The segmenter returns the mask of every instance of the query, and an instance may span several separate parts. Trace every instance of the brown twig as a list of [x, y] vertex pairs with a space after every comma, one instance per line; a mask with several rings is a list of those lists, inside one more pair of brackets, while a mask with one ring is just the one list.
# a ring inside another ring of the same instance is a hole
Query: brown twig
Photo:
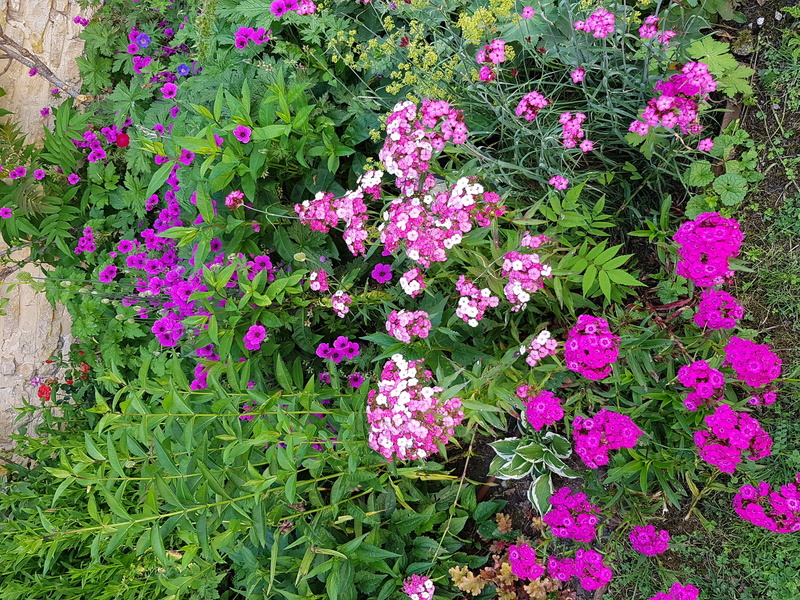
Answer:
[[77, 98], [79, 94], [77, 90], [73, 89], [74, 85], [64, 81], [54, 74], [50, 68], [35, 55], [6, 35], [1, 25], [0, 27], [0, 49], [4, 54], [0, 55], [0, 59], [15, 60], [23, 64], [31, 69], [37, 69], [39, 74], [72, 98]]

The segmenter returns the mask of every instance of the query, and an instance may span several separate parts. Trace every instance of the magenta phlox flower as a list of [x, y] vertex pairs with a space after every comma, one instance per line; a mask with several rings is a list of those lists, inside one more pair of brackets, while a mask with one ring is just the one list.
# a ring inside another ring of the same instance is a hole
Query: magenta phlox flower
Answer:
[[772, 441], [756, 419], [743, 412], [736, 412], [728, 404], [719, 404], [713, 414], [705, 416], [704, 420], [708, 429], [695, 432], [694, 439], [702, 458], [726, 473], [733, 473], [741, 460], [742, 453], [747, 453], [748, 460], [756, 460], [771, 455]]
[[705, 360], [698, 360], [688, 365], [684, 365], [679, 368], [677, 377], [681, 384], [692, 390], [684, 400], [684, 404], [688, 410], [695, 411], [702, 405], [713, 406], [722, 398], [725, 386], [724, 376], [722, 372], [712, 368]]
[[9, 219], [12, 215], [12, 210], [8, 207], [4, 207], [0, 208], [0, 218], [5, 219]]
[[659, 593], [648, 599], [651, 600], [698, 600], [699, 594], [699, 589], [690, 584], [683, 585], [683, 584], [676, 582], [670, 588], [669, 593]]
[[524, 401], [526, 412], [526, 417], [531, 426], [538, 431], [548, 425], [554, 424], [564, 417], [564, 411], [561, 405], [562, 400], [549, 391], [544, 390], [538, 391], [527, 385], [520, 385], [516, 391], [516, 395]]
[[256, 351], [259, 350], [266, 337], [266, 328], [260, 325], [252, 325], [244, 336], [243, 340], [246, 350]]
[[736, 327], [737, 321], [744, 317], [744, 309], [730, 293], [721, 290], [707, 289], [703, 292], [695, 314], [693, 320], [698, 327], [706, 327], [712, 330], [732, 329]]
[[572, 539], [584, 543], [590, 543], [596, 538], [596, 526], [599, 521], [598, 517], [599, 507], [588, 502], [585, 493], [581, 492], [572, 493], [569, 487], [561, 487], [550, 499], [552, 509], [544, 515], [543, 520], [550, 528], [551, 532], [555, 537]]
[[404, 343], [411, 343], [413, 337], [427, 338], [432, 326], [427, 312], [423, 311], [394, 310], [389, 315], [386, 325], [387, 332], [392, 336]]
[[103, 283], [110, 283], [117, 275], [117, 267], [114, 265], [108, 265], [103, 269], [101, 270], [98, 276], [98, 280]]
[[251, 138], [252, 130], [248, 127], [244, 125], [239, 125], [232, 132], [235, 138], [242, 143], [248, 143]]
[[371, 273], [371, 277], [376, 281], [381, 284], [389, 282], [392, 278], [391, 266], [386, 264], [382, 264], [378, 263], [373, 269]]
[[434, 596], [435, 588], [432, 580], [428, 577], [415, 574], [404, 580], [403, 585], [403, 592], [409, 596], [410, 600], [432, 600]]
[[526, 345], [522, 345], [520, 349], [521, 354], [529, 353], [526, 359], [527, 364], [533, 368], [546, 356], [554, 356], [559, 342], [554, 338], [548, 330], [542, 330], [537, 334], [535, 338]]
[[610, 375], [612, 371], [612, 365], [617, 359], [619, 355], [619, 344], [620, 338], [612, 333], [605, 319], [588, 315], [580, 315], [576, 324], [570, 331], [565, 346], [565, 360], [568, 369], [575, 371], [587, 379], [600, 380]]
[[771, 349], [769, 345], [760, 344], [734, 336], [730, 340], [725, 349], [725, 364], [731, 366], [740, 380], [752, 387], [759, 388], [768, 384], [780, 377], [782, 361]]
[[794, 482], [774, 489], [766, 482], [760, 482], [756, 485], [745, 485], [740, 488], [733, 500], [733, 506], [736, 513], [739, 517], [756, 525], [778, 533], [791, 533], [800, 531], [800, 491], [797, 486], [800, 482], [800, 473]]
[[509, 546], [509, 562], [513, 574], [519, 578], [525, 580], [535, 580], [542, 576], [545, 572], [545, 567], [537, 563], [537, 558], [535, 549], [530, 547], [527, 543]]
[[653, 525], [647, 525], [634, 527], [629, 535], [629, 539], [634, 550], [649, 556], [653, 556], [665, 552], [669, 546], [670, 536], [668, 531], [664, 530], [656, 530]]
[[548, 100], [545, 99], [543, 95], [536, 91], [533, 91], [526, 94], [519, 102], [515, 110], [515, 114], [519, 117], [525, 118], [528, 121], [532, 121], [538, 115], [541, 110], [550, 104]]
[[172, 82], [168, 82], [163, 85], [161, 89], [162, 97], [166, 100], [175, 98], [178, 90], [178, 86]]
[[604, 9], [598, 9], [593, 13], [584, 21], [575, 21], [574, 28], [579, 31], [584, 31], [591, 34], [596, 38], [604, 38], [613, 33], [615, 25], [615, 16]]
[[602, 408], [593, 418], [585, 418], [578, 415], [573, 419], [573, 437], [575, 445], [575, 453], [591, 468], [596, 469], [609, 463], [609, 451], [625, 448], [634, 448], [643, 431], [635, 425], [630, 417]]
[[728, 219], [716, 213], [702, 213], [693, 220], [682, 224], [672, 238], [678, 245], [678, 256], [677, 273], [701, 287], [712, 287], [721, 284], [734, 276], [728, 259], [738, 257], [743, 237], [739, 224], [735, 219]]

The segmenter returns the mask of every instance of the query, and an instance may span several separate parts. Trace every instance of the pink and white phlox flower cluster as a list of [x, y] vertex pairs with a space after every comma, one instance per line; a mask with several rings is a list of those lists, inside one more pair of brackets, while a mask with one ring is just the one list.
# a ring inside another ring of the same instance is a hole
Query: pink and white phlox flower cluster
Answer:
[[413, 298], [422, 293], [423, 290], [426, 286], [425, 282], [423, 278], [421, 269], [417, 268], [414, 268], [401, 275], [399, 283], [404, 292]]
[[516, 391], [516, 395], [525, 402], [526, 412], [526, 417], [531, 426], [538, 431], [548, 425], [552, 425], [564, 417], [564, 411], [561, 405], [562, 401], [551, 392], [544, 390], [537, 392], [526, 385], [520, 385]]
[[388, 172], [396, 177], [396, 184], [405, 195], [428, 191], [433, 184], [433, 177], [425, 177], [430, 168], [430, 162], [444, 147], [447, 141], [457, 144], [466, 142], [468, 131], [463, 119], [463, 112], [452, 108], [448, 102], [424, 99], [421, 108], [409, 101], [404, 101], [397, 104], [387, 118], [386, 125], [386, 137], [383, 148], [379, 151], [379, 157]]
[[738, 413], [726, 404], [719, 404], [714, 414], [706, 416], [704, 420], [709, 429], [695, 432], [694, 440], [703, 459], [727, 473], [733, 473], [740, 462], [742, 453], [746, 451], [748, 460], [756, 460], [771, 455], [772, 441], [756, 419], [743, 412]]
[[633, 448], [643, 432], [628, 416], [602, 409], [592, 418], [584, 418], [578, 415], [573, 422], [573, 436], [576, 454], [591, 468], [597, 468], [609, 463], [609, 451], [624, 448]]
[[606, 319], [582, 314], [578, 319], [576, 324], [570, 331], [565, 346], [565, 361], [568, 368], [591, 380], [599, 380], [608, 376], [612, 370], [611, 364], [617, 360], [619, 353], [619, 337], [611, 333]]
[[481, 81], [486, 82], [495, 80], [497, 76], [494, 66], [506, 61], [505, 50], [506, 41], [499, 39], [495, 39], [489, 45], [485, 45], [476, 55], [476, 61], [482, 66], [479, 74]]
[[532, 91], [525, 95], [520, 101], [516, 108], [516, 116], [525, 118], [528, 121], [532, 121], [538, 114], [541, 110], [550, 104], [548, 100], [545, 99], [543, 95], [536, 91]]
[[559, 559], [550, 555], [548, 562], [548, 570], [551, 578], [564, 582], [568, 581], [573, 576], [578, 577], [581, 585], [586, 591], [598, 590], [611, 581], [613, 574], [612, 570], [603, 563], [602, 555], [593, 550], [578, 549], [574, 559], [569, 558]]
[[296, 213], [299, 215], [301, 223], [309, 226], [314, 231], [319, 231], [325, 233], [329, 231], [331, 227], [335, 227], [338, 223], [339, 218], [333, 206], [334, 194], [329, 192], [319, 191], [311, 201], [307, 200], [300, 204], [296, 204], [294, 208]]
[[677, 582], [670, 587], [669, 593], [659, 593], [649, 599], [650, 600], [698, 600], [699, 594], [699, 589], [691, 584], [684, 585]]
[[569, 149], [577, 147], [580, 143], [582, 151], [587, 152], [593, 148], [593, 143], [585, 144], [580, 142], [585, 136], [585, 132], [581, 126], [586, 117], [585, 113], [577, 113], [573, 116], [571, 112], [565, 112], [560, 115], [559, 121], [562, 126], [562, 146]]
[[713, 330], [730, 329], [736, 328], [737, 320], [744, 316], [744, 309], [730, 293], [720, 290], [708, 289], [703, 291], [696, 313], [693, 319], [695, 324], [699, 327], [706, 327]]
[[550, 498], [552, 509], [544, 515], [543, 520], [551, 529], [552, 534], [556, 537], [568, 538], [585, 543], [590, 543], [596, 538], [596, 531], [595, 527], [598, 523], [598, 517], [599, 507], [588, 502], [585, 493], [581, 492], [572, 493], [568, 487], [562, 487]]
[[798, 487], [800, 483], [800, 473], [793, 483], [784, 485], [774, 491], [768, 483], [762, 481], [757, 486], [743, 485], [733, 499], [733, 507], [739, 517], [756, 525], [778, 533], [788, 533], [800, 531], [800, 491]]
[[647, 135], [650, 129], [660, 125], [669, 129], [679, 126], [683, 133], [698, 133], [703, 129], [699, 122], [699, 105], [707, 98], [708, 94], [716, 90], [717, 84], [705, 64], [697, 62], [690, 62], [685, 64], [680, 74], [673, 75], [667, 82], [661, 81], [655, 86], [655, 92], [661, 93], [659, 97], [651, 99], [641, 116], [641, 120], [634, 121], [628, 130], [637, 133], [641, 136]]
[[551, 337], [551, 333], [547, 330], [543, 330], [527, 345], [521, 346], [520, 350], [521, 354], [528, 352], [526, 359], [527, 364], [532, 367], [536, 366], [540, 360], [546, 357], [555, 355], [558, 344], [557, 340]]
[[432, 600], [434, 596], [435, 586], [432, 580], [428, 577], [415, 574], [404, 580], [403, 591], [412, 600]]
[[574, 24], [575, 29], [579, 31], [584, 31], [588, 33], [592, 33], [595, 38], [605, 38], [614, 31], [615, 21], [615, 16], [611, 13], [603, 9], [598, 9], [593, 13], [584, 21], [576, 21]]
[[404, 245], [407, 257], [428, 268], [432, 262], [443, 262], [447, 260], [447, 251], [461, 242], [464, 234], [472, 230], [475, 225], [489, 226], [491, 216], [501, 216], [505, 208], [498, 206], [500, 199], [497, 193], [485, 191], [483, 186], [475, 181], [475, 177], [463, 177], [447, 190], [438, 194], [435, 198], [428, 194], [421, 198], [415, 196], [395, 198], [383, 216], [383, 223], [379, 224], [380, 239], [388, 253]]
[[664, 530], [656, 530], [653, 525], [647, 525], [634, 527], [629, 535], [629, 538], [633, 549], [645, 555], [652, 556], [665, 552], [669, 546], [670, 536], [668, 531]]
[[539, 247], [550, 241], [553, 241], [553, 239], [545, 235], [533, 235], [529, 232], [525, 231], [521, 240], [520, 241], [520, 245], [521, 247], [534, 249]]
[[334, 312], [341, 318], [348, 314], [352, 303], [352, 299], [346, 292], [339, 290], [332, 295], [331, 301]]
[[537, 563], [537, 558], [535, 549], [530, 547], [526, 542], [521, 544], [513, 545], [509, 546], [509, 562], [513, 574], [519, 578], [525, 580], [533, 580], [537, 579], [545, 573], [545, 567]]
[[523, 254], [516, 251], [506, 253], [502, 267], [502, 276], [508, 278], [508, 282], [504, 287], [504, 292], [507, 300], [512, 303], [512, 312], [517, 312], [524, 309], [532, 294], [544, 287], [543, 278], [552, 278], [552, 266], [541, 264], [539, 254]]
[[739, 224], [735, 219], [728, 219], [716, 213], [701, 213], [694, 220], [681, 224], [672, 239], [679, 245], [677, 271], [678, 275], [685, 277], [701, 287], [711, 287], [724, 283], [726, 279], [733, 277], [733, 272], [730, 268], [729, 259], [738, 256], [743, 237]]
[[724, 364], [731, 366], [740, 380], [752, 387], [759, 388], [768, 384], [780, 376], [782, 361], [775, 353], [771, 351], [770, 346], [763, 344], [758, 344], [735, 336], [730, 339], [725, 349], [726, 358]]
[[327, 272], [321, 269], [312, 272], [309, 276], [309, 286], [312, 291], [323, 292], [329, 290], [328, 276]]
[[499, 304], [499, 298], [491, 295], [491, 292], [489, 288], [480, 289], [470, 280], [461, 275], [456, 285], [456, 290], [461, 294], [456, 311], [456, 315], [466, 322], [472, 327], [477, 327], [479, 321], [483, 319], [484, 314], [487, 308], [492, 307], [497, 307]]
[[412, 337], [427, 338], [431, 328], [431, 322], [426, 311], [420, 311], [394, 310], [390, 314], [386, 323], [387, 333], [402, 342], [409, 343], [412, 341]]
[[424, 459], [429, 455], [438, 451], [437, 443], [446, 443], [464, 417], [460, 399], [456, 397], [443, 401], [436, 396], [444, 391], [441, 387], [426, 385], [432, 379], [432, 372], [423, 369], [421, 361], [407, 361], [399, 354], [395, 354], [384, 366], [377, 389], [369, 392], [366, 413], [370, 426], [369, 445], [391, 463], [395, 456], [401, 460]]
[[677, 377], [681, 384], [692, 389], [684, 400], [685, 407], [691, 411], [696, 411], [701, 405], [713, 406], [722, 397], [725, 385], [723, 372], [713, 368], [704, 360], [698, 360], [688, 365], [684, 365], [679, 368]]

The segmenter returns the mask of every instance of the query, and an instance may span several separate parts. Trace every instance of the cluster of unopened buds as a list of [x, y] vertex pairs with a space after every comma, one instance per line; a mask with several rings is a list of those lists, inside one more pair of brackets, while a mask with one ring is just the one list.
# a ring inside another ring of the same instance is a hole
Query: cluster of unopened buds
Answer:
[[509, 546], [509, 562], [513, 574], [517, 577], [524, 580], [533, 580], [537, 579], [545, 573], [545, 567], [537, 563], [536, 549], [532, 548], [526, 543], [522, 543]]
[[497, 307], [499, 304], [499, 298], [492, 295], [489, 288], [480, 289], [470, 280], [461, 275], [456, 285], [456, 290], [461, 294], [456, 311], [456, 315], [466, 322], [472, 327], [477, 327], [478, 323], [483, 319], [485, 311], [490, 307]]
[[698, 447], [700, 456], [709, 463], [716, 466], [725, 473], [733, 473], [740, 462], [742, 453], [747, 451], [749, 460], [756, 460], [771, 455], [772, 441], [756, 419], [743, 412], [736, 412], [728, 404], [720, 404], [712, 415], [705, 416], [704, 420], [709, 429], [695, 432], [694, 441]]
[[494, 66], [498, 65], [506, 60], [505, 48], [506, 42], [500, 39], [495, 39], [489, 44], [484, 46], [478, 52], [476, 56], [476, 60], [478, 64], [482, 65], [479, 73], [480, 81], [486, 82], [495, 80], [497, 75]]
[[596, 527], [598, 520], [599, 507], [588, 502], [585, 493], [581, 492], [572, 493], [568, 487], [562, 487], [550, 498], [551, 510], [544, 515], [543, 520], [551, 529], [553, 536], [561, 538], [568, 538], [585, 543], [590, 543], [596, 538]]
[[389, 315], [386, 325], [387, 332], [400, 341], [406, 343], [411, 343], [413, 337], [427, 338], [431, 328], [431, 322], [427, 312], [423, 311], [394, 310]]
[[757, 485], [743, 485], [734, 497], [733, 504], [734, 509], [739, 517], [756, 525], [778, 533], [788, 533], [800, 531], [800, 477], [799, 473], [794, 482], [783, 486], [773, 491], [770, 485], [766, 482], [761, 482]]
[[350, 312], [350, 306], [352, 303], [352, 299], [346, 292], [339, 290], [332, 295], [331, 300], [333, 310], [341, 319]]
[[691, 411], [696, 411], [701, 405], [714, 406], [722, 396], [725, 385], [723, 372], [713, 368], [704, 360], [698, 360], [688, 365], [684, 365], [679, 368], [677, 376], [682, 385], [692, 389], [684, 400], [685, 407]]
[[693, 322], [699, 327], [706, 327], [712, 330], [732, 329], [736, 327], [737, 321], [744, 316], [744, 309], [730, 293], [721, 290], [707, 289], [703, 291]]
[[642, 432], [640, 428], [634, 424], [630, 417], [602, 408], [593, 418], [584, 418], [578, 415], [573, 422], [573, 436], [576, 454], [591, 468], [597, 468], [609, 463], [609, 451], [624, 448], [633, 448]]
[[544, 278], [552, 278], [552, 266], [542, 264], [538, 254], [525, 254], [515, 251], [506, 253], [502, 266], [502, 276], [509, 280], [504, 287], [506, 299], [512, 303], [511, 311], [517, 312], [525, 308], [532, 294], [544, 287]]
[[612, 370], [611, 365], [617, 360], [619, 353], [619, 344], [620, 338], [612, 333], [605, 319], [588, 315], [580, 315], [576, 324], [570, 331], [565, 346], [565, 359], [567, 368], [576, 372], [589, 380], [599, 380], [609, 376]]
[[647, 135], [651, 129], [660, 125], [669, 129], [679, 126], [683, 133], [698, 133], [703, 129], [699, 122], [699, 105], [707, 98], [708, 94], [716, 90], [717, 85], [706, 64], [697, 62], [689, 62], [683, 66], [680, 74], [673, 75], [667, 82], [661, 81], [655, 86], [655, 92], [660, 92], [660, 96], [649, 101], [639, 120], [633, 121], [628, 130], [637, 133], [641, 136]]
[[564, 417], [564, 411], [561, 405], [561, 399], [555, 396], [552, 392], [544, 390], [538, 392], [527, 385], [520, 385], [516, 391], [516, 395], [523, 400], [526, 410], [526, 417], [531, 426], [538, 431], [548, 425], [552, 425]]
[[384, 366], [377, 389], [369, 392], [366, 413], [370, 425], [369, 446], [391, 462], [395, 457], [401, 460], [423, 459], [438, 451], [437, 443], [446, 444], [455, 427], [460, 424], [464, 416], [460, 399], [456, 397], [444, 400], [438, 397], [444, 390], [438, 386], [427, 385], [432, 378], [432, 373], [424, 369], [421, 361], [406, 361], [401, 354], [395, 354]]
[[668, 531], [664, 530], [658, 530], [652, 525], [634, 527], [629, 535], [629, 539], [634, 550], [649, 556], [653, 556], [665, 552], [669, 547], [670, 536]]
[[702, 213], [693, 220], [683, 223], [672, 238], [678, 245], [678, 254], [677, 273], [701, 287], [712, 287], [723, 283], [734, 275], [728, 260], [738, 256], [743, 239], [739, 224], [736, 220], [723, 217], [718, 213]]
[[528, 354], [525, 360], [529, 366], [534, 367], [545, 357], [555, 355], [558, 344], [557, 340], [553, 338], [548, 330], [542, 330], [529, 344], [520, 346], [520, 353], [523, 354], [527, 352]]
[[600, 589], [612, 580], [613, 574], [612, 570], [603, 563], [602, 555], [596, 551], [591, 550], [577, 549], [574, 559], [569, 558], [559, 559], [550, 555], [548, 562], [548, 569], [550, 577], [563, 582], [567, 581], [573, 576], [578, 578], [581, 585], [585, 590], [590, 591]]

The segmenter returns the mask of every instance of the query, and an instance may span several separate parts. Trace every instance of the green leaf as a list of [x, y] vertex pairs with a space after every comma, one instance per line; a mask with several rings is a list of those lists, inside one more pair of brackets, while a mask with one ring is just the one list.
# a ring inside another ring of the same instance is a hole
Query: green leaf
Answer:
[[600, 271], [598, 276], [600, 287], [605, 297], [609, 300], [611, 300], [611, 283], [610, 279], [608, 275], [605, 271]]
[[488, 444], [494, 449], [498, 456], [506, 460], [511, 460], [513, 457], [520, 443], [520, 438], [505, 438], [505, 439], [496, 441]]
[[275, 361], [275, 377], [285, 392], [292, 392], [294, 388], [289, 372], [282, 358], [279, 354], [276, 354]]
[[587, 268], [583, 275], [582, 287], [582, 291], [584, 296], [588, 296], [590, 290], [596, 279], [598, 273], [598, 269], [595, 265], [591, 264]]
[[154, 523], [150, 531], [150, 538], [151, 546], [155, 555], [163, 565], [167, 566], [167, 558], [165, 550], [163, 538], [162, 538], [158, 524]]
[[713, 186], [714, 191], [719, 194], [721, 202], [729, 207], [738, 204], [744, 200], [748, 190], [748, 185], [746, 179], [740, 175], [732, 173], [728, 173], [722, 175], [715, 179]]
[[684, 173], [685, 182], [689, 185], [695, 187], [704, 187], [714, 181], [715, 177], [712, 171], [710, 162], [704, 160], [696, 161], [690, 166], [689, 170]]
[[610, 280], [617, 284], [633, 286], [640, 286], [645, 285], [623, 270], [614, 269], [602, 272], [607, 275]]

